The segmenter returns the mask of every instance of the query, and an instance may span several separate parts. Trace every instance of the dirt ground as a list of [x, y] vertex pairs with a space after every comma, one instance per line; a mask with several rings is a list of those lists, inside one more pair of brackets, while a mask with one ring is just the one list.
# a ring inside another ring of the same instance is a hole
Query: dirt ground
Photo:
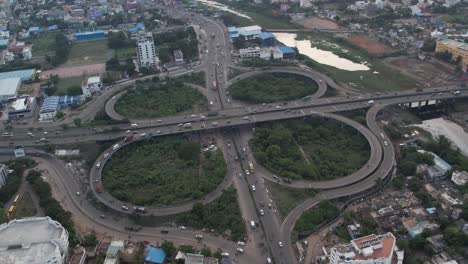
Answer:
[[404, 73], [424, 83], [428, 86], [438, 86], [447, 84], [448, 79], [453, 76], [453, 70], [448, 66], [436, 60], [432, 59], [428, 61], [423, 61], [415, 58], [401, 57], [392, 57], [384, 60], [386, 64], [390, 66], [398, 69]]
[[363, 49], [367, 50], [369, 53], [374, 54], [381, 54], [392, 50], [390, 47], [377, 41], [366, 36], [360, 35], [354, 35], [348, 38], [348, 40], [352, 43], [358, 46]]
[[328, 19], [324, 19], [317, 17], [309, 17], [297, 22], [299, 23], [305, 27], [309, 29], [337, 29], [339, 28], [338, 24]]
[[78, 66], [70, 67], [61, 67], [51, 70], [44, 71], [40, 74], [40, 78], [43, 79], [47, 79], [50, 75], [54, 75], [57, 74], [60, 78], [71, 77], [94, 74], [100, 74], [105, 72], [105, 64], [103, 63], [97, 63], [99, 64], [94, 64]]

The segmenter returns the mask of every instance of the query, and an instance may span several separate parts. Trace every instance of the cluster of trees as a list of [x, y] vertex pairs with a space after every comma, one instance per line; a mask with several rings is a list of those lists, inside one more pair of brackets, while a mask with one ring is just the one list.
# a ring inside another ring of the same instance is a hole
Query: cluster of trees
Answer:
[[314, 93], [318, 88], [317, 82], [307, 77], [300, 75], [285, 73], [267, 73], [259, 75], [253, 77], [241, 80], [232, 84], [230, 90], [233, 98], [254, 103], [266, 103], [289, 100], [298, 99]]
[[[115, 71], [118, 72], [125, 72], [126, 74], [130, 76], [134, 74], [136, 69], [132, 59], [130, 58], [125, 59], [125, 63], [121, 63], [119, 59], [118, 59], [114, 57], [106, 61], [106, 71], [109, 72]], [[110, 78], [113, 76], [108, 76], [106, 77]]]
[[114, 49], [133, 47], [135, 47], [136, 46], [135, 41], [131, 39], [127, 36], [127, 34], [122, 31], [117, 31], [119, 32], [109, 32], [107, 39], [108, 43], [107, 44], [109, 48]]
[[7, 184], [0, 189], [0, 206], [10, 200], [14, 194], [18, 191], [19, 185], [20, 187], [22, 177], [25, 170], [36, 166], [36, 162], [31, 159], [19, 159], [17, 160], [10, 161], [6, 163], [6, 166], [13, 171], [8, 178]]
[[437, 52], [435, 53], [435, 57], [439, 59], [448, 63], [453, 63], [451, 64], [455, 65], [455, 72], [458, 73], [462, 73], [462, 57], [460, 56], [453, 58], [453, 54], [452, 53], [448, 51], [443, 51], [445, 52]]
[[177, 80], [181, 81], [181, 82], [194, 84], [205, 87], [204, 86], [206, 85], [206, 78], [204, 70], [199, 72], [195, 72], [188, 74], [183, 75], [178, 77]]
[[181, 214], [176, 218], [176, 222], [179, 224], [190, 226], [197, 228], [203, 228], [214, 229], [216, 232], [228, 235], [231, 240], [237, 241], [245, 239], [246, 235], [246, 230], [237, 201], [237, 194], [235, 189], [231, 188], [225, 190], [221, 197], [208, 205], [204, 205], [200, 203], [196, 203], [190, 212]]
[[295, 230], [299, 233], [307, 232], [315, 230], [318, 227], [331, 221], [336, 218], [339, 214], [339, 209], [331, 202], [327, 200], [321, 202], [313, 208], [303, 213], [303, 214], [297, 221], [295, 226]]
[[181, 81], [170, 79], [163, 83], [163, 82], [138, 83], [135, 89], [130, 90], [120, 98], [115, 104], [115, 108], [118, 113], [130, 118], [151, 118], [172, 115], [193, 109], [196, 105], [200, 108], [206, 108], [206, 98], [198, 91], [186, 85]]
[[431, 154], [427, 153], [419, 153], [417, 147], [406, 147], [401, 149], [401, 157], [398, 163], [398, 171], [405, 176], [410, 176], [415, 175], [417, 165], [420, 164], [434, 165], [434, 158]]
[[189, 28], [161, 33], [159, 33], [154, 35], [155, 45], [159, 47], [159, 58], [162, 63], [170, 62], [173, 55], [174, 50], [180, 49], [182, 51], [185, 60], [193, 60], [197, 58], [198, 54], [198, 42], [196, 34], [193, 27], [187, 27]]
[[41, 178], [41, 173], [35, 170], [31, 170], [27, 176], [27, 181], [29, 182], [39, 198], [39, 203], [41, 207], [45, 209], [45, 215], [46, 215], [57, 221], [68, 231], [69, 235], [69, 242], [71, 247], [78, 244], [78, 237], [77, 237], [73, 221], [71, 219], [71, 213], [63, 209], [58, 201], [53, 198], [52, 195], [50, 185]]
[[[256, 130], [251, 143], [256, 159], [264, 166], [273, 172], [284, 177], [295, 179], [325, 180], [350, 174], [365, 164], [369, 157], [369, 147], [365, 137], [353, 128], [339, 123], [333, 120], [325, 120], [312, 118], [302, 122], [292, 121], [274, 124], [270, 123], [261, 124]], [[301, 146], [303, 152], [302, 154], [299, 146]]]
[[46, 57], [46, 61], [50, 63], [51, 65], [55, 67], [61, 64], [66, 62], [68, 59], [69, 54], [71, 50], [71, 44], [70, 42], [64, 34], [60, 33], [61, 34], [55, 34], [55, 39], [54, 43], [51, 48], [55, 51], [55, 55], [53, 57], [47, 56]]
[[107, 190], [118, 199], [140, 205], [167, 206], [196, 200], [215, 189], [222, 181], [226, 172], [226, 168], [222, 152], [206, 152], [200, 155], [200, 147], [199, 143], [181, 139], [170, 138], [152, 139], [148, 141], [134, 143], [113, 155], [109, 162], [107, 163], [103, 173], [103, 182]]

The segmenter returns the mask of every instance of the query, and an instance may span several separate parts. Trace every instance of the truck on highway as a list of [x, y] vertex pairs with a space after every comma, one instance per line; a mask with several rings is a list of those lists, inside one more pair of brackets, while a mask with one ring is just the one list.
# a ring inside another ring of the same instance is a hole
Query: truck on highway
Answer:
[[96, 183], [95, 187], [95, 191], [98, 193], [102, 193], [103, 190], [102, 185], [99, 181], [98, 183]]
[[218, 115], [219, 113], [216, 111], [211, 111], [207, 113], [208, 118], [209, 117], [213, 117]]
[[254, 166], [252, 161], [249, 161], [249, 171], [252, 173], [254, 173]]

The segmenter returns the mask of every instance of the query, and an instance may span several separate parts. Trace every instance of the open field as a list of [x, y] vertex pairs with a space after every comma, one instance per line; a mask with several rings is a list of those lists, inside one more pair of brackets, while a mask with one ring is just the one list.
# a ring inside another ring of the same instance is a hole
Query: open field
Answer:
[[94, 40], [96, 41], [78, 42], [72, 45], [68, 60], [63, 66], [72, 66], [92, 64], [100, 63], [104, 62], [109, 59], [112, 55], [112, 51], [107, 46], [107, 40]]
[[134, 56], [136, 56], [136, 49], [133, 47], [127, 47], [129, 48], [124, 48], [114, 49], [114, 57], [121, 58], [130, 58]]
[[12, 218], [14, 219], [18, 219], [26, 217], [31, 217], [35, 215], [36, 213], [36, 209], [33, 203], [31, 196], [28, 192], [25, 192], [20, 198], [19, 200]]
[[392, 51], [392, 49], [386, 45], [379, 42], [366, 36], [362, 35], [354, 35], [348, 38], [348, 40], [352, 43], [365, 50], [371, 54], [382, 54], [389, 51]]
[[450, 77], [454, 77], [453, 70], [448, 65], [440, 62], [436, 60], [424, 61], [415, 58], [401, 57], [391, 57], [384, 60], [386, 64], [390, 67], [394, 67], [399, 69], [407, 75], [412, 77], [420, 81], [429, 85], [445, 85]]
[[72, 77], [64, 78], [60, 78], [56, 86], [57, 88], [55, 95], [67, 95], [67, 90], [71, 87], [77, 86], [81, 87], [82, 81], [82, 76], [77, 76], [79, 77]]
[[339, 25], [333, 21], [329, 19], [325, 19], [317, 17], [313, 16], [315, 17], [310, 17], [300, 20], [299, 20], [295, 22], [309, 29], [339, 29]]
[[316, 191], [312, 189], [298, 189], [286, 187], [275, 183], [269, 182], [265, 182], [265, 184], [271, 193], [271, 197], [272, 196], [282, 219], [284, 219], [290, 211], [300, 203], [306, 199], [311, 198], [315, 195]]
[[78, 66], [70, 67], [65, 67], [61, 66], [57, 68], [50, 70], [44, 71], [40, 73], [40, 79], [45, 79], [49, 78], [50, 75], [57, 75], [62, 78], [71, 77], [73, 77], [85, 75], [100, 74], [106, 72], [105, 63], [97, 63], [99, 64], [94, 64]]

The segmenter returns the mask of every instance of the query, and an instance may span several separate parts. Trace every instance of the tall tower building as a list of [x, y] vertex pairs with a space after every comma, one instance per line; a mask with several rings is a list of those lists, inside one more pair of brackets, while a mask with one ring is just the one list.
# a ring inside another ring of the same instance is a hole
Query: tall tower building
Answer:
[[140, 67], [145, 67], [150, 68], [157, 69], [159, 64], [159, 59], [156, 53], [155, 46], [152, 34], [151, 32], [142, 32], [138, 35], [137, 42], [137, 47], [138, 63]]

